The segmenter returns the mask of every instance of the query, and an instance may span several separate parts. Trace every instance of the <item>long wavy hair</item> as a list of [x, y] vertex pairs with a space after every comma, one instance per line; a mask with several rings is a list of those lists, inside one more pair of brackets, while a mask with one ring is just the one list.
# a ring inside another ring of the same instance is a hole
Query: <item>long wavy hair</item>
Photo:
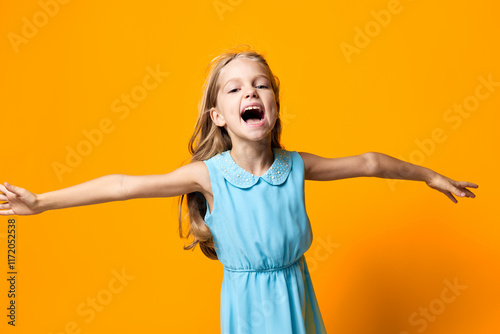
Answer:
[[[224, 127], [219, 127], [214, 124], [210, 116], [210, 110], [218, 104], [217, 97], [219, 90], [219, 78], [221, 70], [229, 63], [235, 59], [244, 58], [256, 61], [262, 64], [269, 79], [275, 96], [278, 116], [271, 134], [271, 146], [277, 148], [283, 148], [280, 141], [282, 127], [280, 117], [280, 100], [279, 96], [280, 83], [278, 78], [272, 72], [264, 56], [245, 45], [225, 52], [219, 55], [212, 60], [207, 69], [208, 73], [203, 88], [203, 95], [198, 107], [199, 113], [194, 132], [187, 146], [191, 155], [190, 163], [207, 160], [216, 155], [232, 148], [232, 141]], [[188, 231], [185, 239], [191, 236], [195, 239], [183, 249], [187, 250], [194, 249], [198, 243], [202, 252], [209, 258], [214, 260], [218, 259], [211, 232], [203, 220], [207, 210], [205, 197], [199, 192], [193, 192], [179, 196], [178, 206], [179, 235], [183, 239], [183, 232], [182, 225], [184, 220], [188, 220]], [[187, 212], [183, 217], [183, 208], [184, 198], [187, 202]]]

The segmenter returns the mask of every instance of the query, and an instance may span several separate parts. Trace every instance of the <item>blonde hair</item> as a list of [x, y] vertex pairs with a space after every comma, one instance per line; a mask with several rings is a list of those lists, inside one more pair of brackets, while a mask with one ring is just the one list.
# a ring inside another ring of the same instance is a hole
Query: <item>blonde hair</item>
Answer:
[[[219, 78], [221, 70], [229, 63], [235, 59], [244, 58], [259, 62], [263, 67], [271, 83], [271, 87], [274, 92], [277, 108], [277, 119], [271, 134], [271, 147], [283, 148], [280, 142], [281, 130], [279, 89], [280, 85], [279, 79], [273, 74], [264, 56], [245, 45], [224, 52], [213, 59], [208, 67], [208, 74], [204, 84], [202, 98], [199, 104], [199, 112], [194, 132], [188, 144], [188, 148], [191, 155], [190, 163], [206, 160], [216, 155], [232, 148], [231, 139], [225, 129], [214, 124], [210, 116], [210, 109], [217, 106], [217, 96], [219, 89]], [[179, 235], [183, 239], [182, 225], [183, 221], [182, 210], [184, 198], [187, 202], [188, 230], [186, 237], [193, 236], [194, 241], [183, 249], [187, 250], [194, 249], [198, 243], [201, 250], [208, 258], [216, 260], [217, 256], [211, 232], [205, 224], [204, 219], [207, 208], [205, 197], [198, 191], [180, 196], [178, 203]]]

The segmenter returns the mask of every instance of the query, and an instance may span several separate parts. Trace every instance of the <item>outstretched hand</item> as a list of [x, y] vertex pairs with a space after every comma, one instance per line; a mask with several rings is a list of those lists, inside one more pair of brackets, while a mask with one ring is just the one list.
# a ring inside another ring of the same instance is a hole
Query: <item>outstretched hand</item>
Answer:
[[465, 197], [476, 198], [475, 194], [466, 188], [478, 188], [478, 185], [470, 182], [460, 181], [456, 181], [449, 178], [443, 175], [437, 173], [431, 180], [426, 182], [428, 186], [439, 191], [443, 193], [455, 203], [457, 203], [456, 199], [453, 195], [460, 197]]
[[5, 186], [0, 183], [0, 201], [7, 201], [0, 204], [0, 214], [5, 216], [10, 215], [30, 215], [37, 214], [43, 212], [39, 207], [38, 195], [33, 193], [23, 188], [11, 185], [5, 182]]

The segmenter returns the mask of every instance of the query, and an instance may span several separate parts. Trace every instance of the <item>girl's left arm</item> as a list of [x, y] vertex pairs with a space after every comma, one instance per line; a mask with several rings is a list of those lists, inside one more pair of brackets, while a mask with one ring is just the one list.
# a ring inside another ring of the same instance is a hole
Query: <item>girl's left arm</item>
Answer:
[[455, 181], [428, 168], [413, 164], [397, 159], [385, 154], [376, 152], [368, 152], [355, 156], [336, 158], [325, 158], [312, 154], [303, 152], [299, 152], [304, 162], [305, 168], [305, 179], [310, 180], [314, 180], [325, 181], [362, 176], [421, 181], [425, 182], [428, 186], [443, 193], [455, 203], [458, 203], [454, 196], [475, 198], [475, 194], [466, 188], [478, 188], [478, 185], [470, 182], [460, 181]]

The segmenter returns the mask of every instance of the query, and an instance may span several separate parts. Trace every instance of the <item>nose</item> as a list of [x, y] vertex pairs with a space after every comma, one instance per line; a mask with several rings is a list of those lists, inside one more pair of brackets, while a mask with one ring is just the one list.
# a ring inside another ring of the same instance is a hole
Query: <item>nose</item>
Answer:
[[251, 87], [251, 88], [247, 90], [245, 97], [247, 98], [252, 97], [258, 97], [257, 90], [253, 87]]

